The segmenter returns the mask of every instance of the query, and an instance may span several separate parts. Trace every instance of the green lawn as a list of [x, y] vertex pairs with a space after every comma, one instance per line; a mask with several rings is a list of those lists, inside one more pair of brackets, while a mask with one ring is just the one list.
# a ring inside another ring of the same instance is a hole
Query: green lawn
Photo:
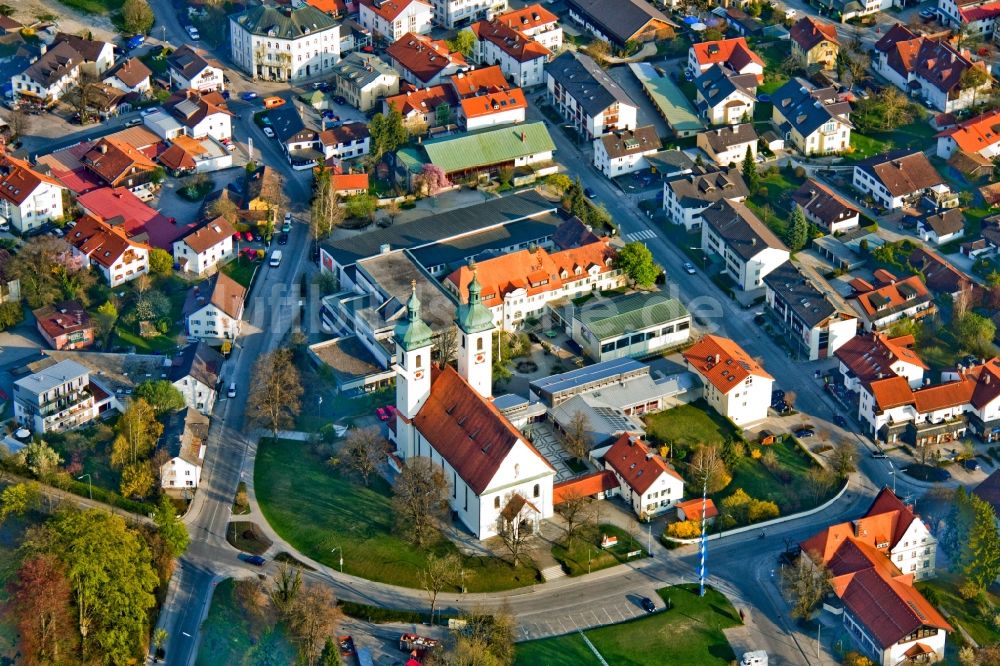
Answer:
[[885, 141], [866, 135], [859, 134], [857, 131], [852, 131], [850, 139], [850, 145], [853, 150], [851, 157], [857, 159], [864, 159], [880, 153], [886, 152], [888, 147]]
[[283, 625], [279, 624], [271, 628], [265, 628], [262, 621], [251, 622], [236, 598], [234, 580], [228, 579], [218, 584], [213, 595], [211, 608], [202, 626], [202, 634], [196, 662], [197, 666], [215, 666], [223, 664], [240, 664], [244, 666], [282, 666], [297, 662], [297, 652]]
[[[346, 478], [314, 453], [310, 445], [304, 442], [266, 439], [260, 442], [255, 469], [255, 491], [264, 515], [274, 530], [305, 555], [329, 566], [337, 566], [340, 554], [331, 552], [334, 548], [343, 548], [344, 571], [370, 580], [411, 587], [420, 587], [420, 575], [425, 565], [427, 551], [415, 548], [394, 533], [390, 489], [381, 478], [374, 479], [368, 489]], [[534, 584], [538, 578], [537, 569], [521, 566], [514, 568], [498, 558], [464, 557], [465, 584], [469, 593], [510, 589]], [[456, 547], [449, 541], [440, 541], [433, 549], [439, 553], [456, 552]]]
[[261, 263], [247, 260], [244, 256], [239, 257], [223, 266], [221, 270], [225, 274], [247, 289], [249, 289], [256, 269]]
[[124, 0], [58, 0], [61, 4], [85, 13], [101, 15], [108, 15], [119, 11], [124, 3]]
[[[552, 555], [570, 576], [577, 576], [631, 561], [639, 560], [646, 556], [645, 548], [624, 530], [614, 525], [601, 524], [598, 528], [586, 531], [567, 545], [558, 544], [552, 548]], [[618, 545], [604, 550], [600, 546], [602, 535], [614, 536], [618, 538]], [[628, 553], [641, 550], [641, 554], [630, 559]]]
[[[699, 598], [697, 585], [681, 585], [659, 589], [657, 593], [665, 601], [670, 600], [671, 608], [627, 622], [585, 631], [586, 635], [607, 663], [616, 666], [658, 666], [665, 664], [708, 666], [727, 666], [735, 656], [722, 630], [740, 624], [738, 614], [726, 597], [710, 587], [703, 598]], [[599, 664], [577, 633], [564, 636], [522, 643], [517, 646], [515, 664], [522, 666], [541, 664], [561, 666]]]
[[[958, 592], [959, 581], [952, 575], [943, 575], [931, 581], [918, 582], [916, 586], [938, 609], [946, 613], [950, 624], [961, 625], [979, 645], [990, 645], [1000, 642], [1000, 632], [992, 622], [992, 617], [985, 617], [980, 614], [977, 600], [964, 601]], [[1000, 608], [1000, 595], [987, 592], [987, 600], [992, 607], [991, 614], [996, 614]]]
[[[159, 277], [154, 279], [152, 288], [165, 294], [170, 302], [170, 311], [166, 318], [171, 323], [167, 333], [145, 338], [140, 335], [138, 325], [132, 326], [126, 325], [120, 321], [116, 327], [112, 347], [135, 347], [135, 352], [140, 354], [173, 351], [178, 347], [177, 336], [183, 331], [183, 307], [188, 291], [194, 283], [188, 282], [177, 276], [173, 275], [166, 277]], [[118, 293], [134, 290], [134, 285], [130, 283], [118, 288]], [[125, 299], [131, 298], [131, 294], [126, 294]]]
[[931, 144], [936, 133], [926, 120], [918, 117], [911, 123], [899, 127], [889, 132], [882, 132], [870, 131], [862, 133], [856, 130], [851, 132], [851, 145], [854, 150], [850, 157], [854, 159], [861, 159], [893, 149], [909, 148], [922, 150]]
[[653, 442], [659, 444], [668, 444], [675, 443], [682, 448], [689, 448], [701, 443], [720, 446], [728, 439], [732, 439], [738, 434], [734, 425], [716, 412], [701, 399], [696, 402], [656, 413], [646, 417], [647, 437]]
[[[786, 232], [792, 209], [791, 195], [806, 179], [796, 177], [792, 169], [776, 169], [761, 173], [759, 190], [751, 195], [749, 202], [750, 206], [775, 234], [782, 238]], [[772, 214], [767, 217], [764, 213], [764, 205], [770, 206]]]

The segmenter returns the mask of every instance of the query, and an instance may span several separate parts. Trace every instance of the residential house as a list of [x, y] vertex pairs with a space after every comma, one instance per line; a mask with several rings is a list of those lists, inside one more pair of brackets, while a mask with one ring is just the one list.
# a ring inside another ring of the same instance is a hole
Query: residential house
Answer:
[[234, 255], [233, 239], [236, 229], [222, 216], [206, 220], [188, 231], [173, 243], [173, 253], [174, 260], [183, 272], [201, 276], [217, 270], [218, 266], [230, 260]]
[[730, 276], [740, 290], [748, 292], [763, 288], [763, 279], [771, 272], [788, 260], [790, 254], [787, 248], [775, 235], [743, 202], [722, 199], [702, 211], [701, 247], [708, 257], [717, 256], [724, 264], [724, 273]]
[[820, 229], [829, 234], [834, 234], [859, 227], [860, 221], [860, 212], [845, 199], [828, 187], [820, 182], [810, 178], [805, 183], [792, 193], [792, 200], [803, 212], [807, 221], [815, 225]]
[[607, 133], [594, 140], [594, 164], [608, 179], [650, 167], [646, 157], [658, 152], [661, 148], [661, 143], [654, 125], [647, 125], [636, 129]]
[[454, 122], [458, 100], [451, 86], [446, 84], [415, 90], [408, 90], [403, 93], [383, 99], [383, 111], [385, 112], [394, 107], [401, 113], [405, 127], [412, 133], [421, 134], [428, 130], [449, 125]]
[[563, 52], [546, 66], [547, 97], [567, 122], [571, 124], [588, 140], [592, 140], [610, 131], [636, 128], [637, 105], [619, 85], [587, 55], [573, 52]]
[[331, 189], [342, 197], [347, 197], [360, 194], [366, 194], [369, 190], [369, 177], [367, 173], [350, 174], [331, 174]]
[[554, 54], [562, 50], [563, 40], [563, 31], [559, 23], [559, 17], [538, 3], [523, 6], [519, 9], [512, 9], [496, 16], [496, 20], [502, 21], [522, 34], [540, 44]]
[[[985, 63], [973, 61], [968, 51], [960, 50], [947, 41], [939, 38], [917, 35], [901, 24], [896, 23], [874, 46], [873, 69], [907, 94], [923, 99], [934, 109], [948, 113], [972, 106], [977, 97], [987, 91], [993, 82]], [[982, 69], [987, 75], [984, 83], [975, 87], [969, 87], [963, 84], [963, 74], [973, 67]]]
[[57, 220], [63, 218], [63, 194], [66, 189], [56, 180], [23, 160], [16, 158], [5, 152], [0, 152], [0, 218], [22, 234], [37, 228], [53, 220]]
[[724, 18], [729, 28], [733, 34], [749, 38], [752, 37], [757, 38], [763, 36], [766, 26], [762, 21], [748, 14], [740, 8], [734, 7], [723, 8], [721, 6], [712, 11]]
[[949, 160], [959, 153], [974, 157], [984, 158], [990, 162], [1000, 154], [1000, 108], [980, 115], [948, 128], [937, 134], [936, 155], [942, 159]]
[[262, 2], [250, 4], [241, 12], [229, 17], [230, 55], [235, 65], [255, 78], [274, 81], [293, 82], [321, 75], [329, 75], [340, 58], [340, 23], [316, 8], [304, 3], [278, 3], [273, 0], [260, 0]]
[[804, 155], [821, 155], [843, 152], [849, 148], [851, 131], [850, 114], [852, 110], [850, 103], [842, 98], [834, 87], [818, 88], [807, 80], [796, 77], [789, 81], [771, 95], [773, 107], [772, 119], [786, 141], [791, 143]]
[[624, 433], [604, 455], [603, 463], [605, 469], [613, 472], [619, 485], [619, 493], [627, 502], [640, 519], [645, 520], [671, 510], [683, 497], [684, 483], [683, 478], [654, 451], [649, 445], [636, 435]]
[[518, 86], [529, 87], [545, 84], [544, 67], [552, 55], [552, 50], [519, 30], [517, 25], [512, 25], [513, 20], [499, 16], [490, 21], [479, 21], [471, 26], [472, 31], [476, 36], [475, 57], [477, 64], [496, 65]]
[[753, 159], [756, 159], [759, 139], [752, 123], [742, 124], [710, 129], [697, 135], [696, 144], [711, 160], [720, 166], [731, 166], [742, 165], [744, 159], [749, 151]]
[[183, 309], [187, 334], [191, 338], [200, 340], [213, 344], [236, 340], [239, 335], [247, 289], [220, 270], [204, 282], [195, 285], [189, 290]]
[[128, 143], [112, 136], [101, 137], [89, 150], [84, 153], [80, 161], [85, 169], [99, 178], [104, 185], [113, 188], [123, 187], [132, 190], [146, 187], [150, 182], [157, 167], [156, 163], [148, 156]]
[[794, 342], [798, 354], [811, 361], [833, 357], [840, 348], [856, 336], [858, 329], [858, 317], [854, 312], [842, 306], [840, 299], [828, 284], [820, 286], [803, 274], [789, 260], [765, 276], [766, 300], [770, 311], [789, 335], [784, 339]]
[[297, 170], [308, 170], [323, 160], [323, 155], [320, 151], [318, 140], [319, 132], [312, 127], [306, 125], [297, 107], [293, 104], [287, 104], [271, 110], [267, 116], [276, 139], [281, 145], [291, 166]]
[[748, 45], [744, 37], [701, 42], [694, 44], [689, 48], [687, 70], [696, 77], [700, 76], [716, 65], [724, 65], [739, 74], [752, 74], [756, 76], [759, 84], [763, 82], [764, 61]]
[[163, 104], [164, 109], [174, 117], [184, 128], [184, 134], [195, 139], [199, 139], [209, 136], [220, 142], [230, 140], [232, 136], [232, 119], [233, 113], [229, 111], [227, 103], [222, 94], [217, 92], [201, 93], [194, 90], [185, 90], [175, 94]]
[[100, 40], [91, 39], [73, 34], [58, 32], [51, 46], [55, 47], [62, 43], [68, 43], [81, 57], [81, 72], [95, 79], [101, 79], [104, 73], [111, 69], [115, 62], [115, 46], [111, 43]]
[[910, 265], [923, 276], [926, 286], [933, 294], [946, 295], [954, 300], [964, 296], [966, 302], [970, 303], [974, 302], [974, 293], [978, 288], [975, 282], [965, 273], [958, 269], [948, 261], [938, 254], [925, 247], [915, 247], [907, 258]]
[[869, 158], [855, 165], [852, 183], [854, 188], [868, 195], [879, 205], [891, 211], [916, 202], [928, 194], [938, 199], [949, 194], [951, 190], [923, 152], [903, 149]]
[[731, 125], [743, 122], [753, 117], [756, 99], [757, 76], [752, 73], [740, 74], [725, 64], [711, 66], [705, 73], [695, 79], [696, 97], [696, 107], [700, 114], [711, 124], [722, 124]]
[[464, 266], [452, 272], [443, 282], [444, 289], [461, 300], [467, 297], [465, 288], [475, 276], [481, 286], [481, 303], [492, 313], [495, 327], [507, 331], [519, 331], [527, 319], [540, 319], [548, 303], [572, 298], [595, 291], [606, 291], [624, 286], [627, 277], [612, 265], [615, 253], [608, 239], [600, 239], [575, 248], [550, 252], [543, 248], [526, 249], [482, 260], [470, 266]]
[[185, 346], [178, 357], [173, 358], [169, 374], [169, 378], [174, 387], [178, 389], [184, 397], [186, 406], [207, 415], [211, 414], [216, 398], [224, 357], [203, 341]]
[[148, 258], [150, 247], [130, 240], [123, 229], [86, 215], [79, 220], [74, 228], [64, 237], [72, 247], [73, 256], [86, 267], [95, 266], [109, 285], [113, 288], [147, 273], [149, 268]]
[[835, 70], [839, 50], [839, 41], [836, 28], [833, 24], [821, 21], [811, 16], [804, 16], [793, 24], [789, 31], [792, 44], [792, 53], [801, 66], [807, 69], [814, 65], [823, 70]]
[[64, 432], [91, 422], [98, 417], [93, 388], [87, 368], [73, 361], [64, 360], [35, 373], [15, 380], [13, 390], [14, 418], [18, 425], [29, 429], [39, 436], [49, 432]]
[[326, 165], [344, 167], [346, 162], [360, 158], [369, 154], [370, 150], [370, 135], [367, 124], [358, 122], [349, 122], [338, 127], [334, 127], [320, 131], [317, 137]]
[[78, 81], [83, 58], [68, 42], [61, 42], [50, 47], [36, 60], [20, 73], [12, 77], [12, 88], [15, 99], [30, 104], [46, 107], [55, 103]]
[[749, 195], [748, 189], [738, 170], [725, 167], [717, 169], [695, 166], [688, 172], [669, 177], [664, 182], [663, 207], [670, 222], [683, 225], [688, 232], [700, 229], [702, 225], [702, 213], [712, 204], [721, 200], [744, 201]]
[[38, 331], [53, 350], [72, 350], [83, 349], [92, 345], [95, 339], [95, 328], [87, 311], [78, 301], [65, 301], [40, 308], [33, 311]]
[[173, 138], [168, 148], [159, 154], [157, 158], [161, 166], [174, 176], [179, 176], [194, 173], [206, 173], [229, 168], [233, 165], [233, 155], [228, 146], [210, 137], [195, 139], [183, 134], [180, 134]]
[[560, 315], [564, 321], [567, 331], [588, 357], [598, 362], [627, 357], [639, 358], [659, 354], [665, 350], [684, 345], [690, 338], [691, 314], [678, 300], [656, 291], [627, 294], [589, 301]]
[[566, 480], [553, 484], [553, 503], [557, 506], [571, 499], [580, 498], [603, 499], [614, 496], [620, 492], [620, 484], [614, 473], [608, 470], [602, 470], [571, 479]]
[[408, 33], [425, 35], [430, 33], [434, 16], [432, 5], [422, 0], [360, 0], [360, 8], [359, 20], [362, 26], [370, 31], [377, 37], [389, 43], [395, 42]]
[[905, 279], [891, 282], [881, 287], [856, 295], [857, 306], [864, 321], [865, 329], [869, 331], [881, 330], [904, 318], [916, 319], [934, 314], [936, 310], [933, 298], [919, 276], [915, 275]]
[[913, 584], [914, 580], [921, 580], [933, 576], [937, 541], [927, 526], [908, 505], [885, 487], [876, 497], [866, 513], [860, 518], [830, 526], [800, 544], [803, 555], [830, 571], [832, 589], [843, 605], [842, 619], [844, 628], [860, 652], [880, 666], [894, 666], [905, 663], [933, 663], [944, 659], [946, 636], [953, 628]]
[[105, 84], [109, 85], [123, 93], [130, 94], [135, 94], [141, 97], [150, 93], [152, 72], [138, 57], [132, 57], [124, 60], [119, 64], [107, 72], [103, 80]]
[[203, 463], [208, 442], [209, 418], [190, 407], [170, 415], [159, 445], [160, 450], [165, 451], [167, 456], [159, 470], [161, 488], [169, 494], [179, 491], [182, 497], [185, 490], [193, 490], [199, 487]]
[[471, 131], [496, 126], [523, 122], [525, 118], [527, 103], [524, 93], [519, 87], [513, 89], [488, 92], [462, 98], [459, 103], [457, 117], [459, 125], [467, 131]]
[[962, 237], [965, 230], [965, 217], [961, 209], [957, 208], [942, 209], [926, 217], [918, 223], [918, 233], [922, 241], [940, 245]]
[[395, 327], [396, 423], [389, 436], [395, 441], [397, 454], [405, 463], [418, 456], [428, 458], [440, 469], [450, 488], [450, 506], [454, 514], [478, 539], [487, 539], [509, 525], [517, 529], [536, 529], [540, 521], [553, 516], [553, 467], [492, 403], [492, 356], [493, 316], [480, 300], [480, 286], [475, 279], [467, 286], [468, 300], [457, 308], [458, 337], [457, 370], [449, 365], [441, 371], [431, 372], [432, 331], [421, 319], [421, 306], [414, 287], [407, 304], [407, 314]]
[[713, 525], [719, 514], [719, 511], [711, 498], [695, 498], [693, 499], [675, 503], [674, 508], [676, 509], [678, 521], [695, 521], [700, 523], [704, 520], [706, 525]]
[[849, 390], [856, 393], [860, 392], [862, 387], [874, 381], [891, 377], [902, 377], [912, 390], [924, 385], [924, 374], [930, 369], [913, 348], [916, 339], [910, 335], [894, 337], [878, 332], [857, 335], [842, 345], [835, 353], [839, 363], [839, 369], [844, 386]]
[[362, 111], [368, 112], [383, 98], [399, 94], [399, 73], [389, 64], [377, 56], [355, 52], [346, 56], [333, 70], [333, 78], [338, 93], [346, 98], [348, 103]]
[[451, 53], [446, 40], [434, 40], [426, 35], [407, 33], [386, 48], [386, 54], [395, 70], [399, 72], [404, 80], [418, 87], [435, 85], [441, 83], [449, 77], [469, 67], [463, 55], [458, 52]]
[[706, 335], [683, 353], [688, 368], [699, 376], [704, 386], [704, 399], [719, 413], [741, 427], [764, 420], [771, 402], [771, 391], [774, 380], [750, 355], [732, 340], [712, 335]]
[[184, 44], [172, 52], [167, 58], [167, 72], [171, 88], [182, 90], [193, 90], [203, 93], [225, 91], [225, 77], [223, 67], [204, 52], [189, 45]]
[[644, 42], [672, 38], [676, 24], [650, 3], [640, 0], [623, 0], [610, 4], [602, 0], [566, 0], [570, 19], [581, 25], [589, 32], [595, 36], [621, 48], [630, 42]]
[[172, 253], [174, 240], [185, 233], [191, 225], [177, 222], [174, 218], [168, 218], [146, 204], [128, 189], [103, 187], [78, 195], [77, 203], [85, 215], [106, 221], [123, 231], [128, 238]]
[[448, 29], [458, 29], [480, 20], [491, 20], [501, 12], [505, 12], [508, 8], [508, 0], [487, 0], [485, 3], [479, 0], [428, 0], [434, 5], [434, 22]]

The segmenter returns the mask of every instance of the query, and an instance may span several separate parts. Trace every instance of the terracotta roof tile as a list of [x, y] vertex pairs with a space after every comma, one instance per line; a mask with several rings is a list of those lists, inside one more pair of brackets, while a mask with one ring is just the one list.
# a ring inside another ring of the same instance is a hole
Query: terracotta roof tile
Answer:
[[703, 42], [695, 44], [691, 47], [695, 52], [696, 59], [702, 66], [713, 64], [730, 63], [733, 68], [738, 71], [743, 69], [747, 64], [755, 63], [764, 67], [764, 62], [748, 45], [744, 37]]
[[682, 480], [679, 474], [672, 468], [657, 454], [650, 450], [647, 444], [636, 435], [624, 432], [606, 453], [604, 460], [637, 494], [642, 495], [664, 474], [671, 476], [678, 480]]
[[937, 137], [950, 137], [958, 146], [962, 150], [969, 153], [978, 153], [1000, 142], [1000, 108], [965, 121], [956, 126], [939, 133]]
[[549, 49], [498, 17], [491, 21], [480, 21], [473, 24], [470, 29], [476, 34], [480, 41], [488, 41], [494, 44], [512, 58], [517, 61], [523, 63], [539, 58], [546, 58], [552, 54]]
[[729, 339], [711, 335], [706, 335], [682, 354], [690, 367], [698, 372], [703, 378], [726, 395], [734, 388], [741, 385], [748, 377], [753, 376], [769, 379], [774, 379], [735, 342]]
[[414, 113], [425, 114], [432, 114], [440, 105], [455, 106], [457, 101], [453, 91], [450, 85], [442, 84], [411, 91], [387, 98], [383, 101], [390, 107], [394, 106], [405, 118]]
[[63, 335], [92, 328], [90, 317], [84, 307], [78, 301], [65, 301], [52, 305], [43, 307], [33, 311], [37, 323], [51, 339], [55, 339]]
[[198, 254], [207, 250], [228, 238], [232, 237], [236, 230], [226, 219], [220, 216], [214, 219], [208, 220], [190, 230], [180, 239]]
[[825, 40], [839, 45], [835, 26], [829, 23], [821, 21], [810, 16], [805, 16], [793, 24], [789, 32], [791, 39], [797, 43], [806, 53]]
[[361, 173], [359, 174], [333, 174], [331, 177], [331, 185], [335, 191], [369, 190], [369, 177], [367, 173]]
[[901, 361], [917, 366], [925, 370], [929, 369], [913, 349], [908, 348], [913, 344], [912, 336], [890, 338], [880, 332], [869, 335], [858, 335], [844, 343], [834, 354], [861, 382], [868, 382], [894, 374], [890, 366]]
[[123, 230], [89, 216], [85, 216], [79, 219], [77, 224], [66, 236], [66, 241], [75, 247], [83, 254], [106, 268], [111, 268], [125, 252], [136, 248], [148, 249], [148, 246], [128, 240]]
[[468, 97], [461, 100], [461, 108], [466, 118], [478, 118], [513, 110], [527, 108], [527, 103], [523, 92], [519, 87], [504, 91], [487, 93], [473, 97]]
[[386, 52], [398, 66], [413, 73], [419, 80], [425, 83], [432, 80], [447, 68], [463, 67], [468, 65], [463, 55], [457, 52], [451, 53], [445, 40], [432, 40], [429, 36], [407, 33], [387, 48]]
[[25, 202], [36, 190], [42, 183], [62, 187], [58, 181], [36, 170], [27, 162], [13, 157], [5, 153], [0, 153], [0, 198], [19, 206]]
[[376, 0], [360, 0], [360, 4], [368, 8], [374, 13], [387, 21], [392, 22], [405, 10], [412, 4], [416, 3], [424, 5], [430, 8], [429, 4], [420, 0], [386, 0], [382, 2], [376, 2]]
[[530, 31], [534, 29], [559, 22], [559, 18], [540, 4], [535, 3], [497, 15], [495, 19], [503, 22], [523, 32]]
[[494, 65], [450, 76], [450, 81], [455, 93], [462, 98], [485, 92], [507, 90], [511, 88], [499, 66]]
[[894, 375], [890, 377], [875, 380], [868, 383], [868, 388], [874, 399], [878, 411], [882, 411], [905, 405], [915, 404], [914, 394], [907, 381], [904, 377]]
[[919, 276], [914, 275], [903, 280], [888, 284], [877, 289], [861, 294], [857, 298], [858, 302], [868, 317], [873, 320], [886, 316], [898, 309], [905, 309], [917, 303], [930, 300], [930, 294]]
[[[702, 520], [702, 509], [703, 501], [700, 497], [684, 501], [675, 503], [674, 508], [684, 513], [687, 520]], [[710, 497], [704, 503], [704, 517], [708, 519], [714, 518], [718, 516], [719, 512], [715, 504]]]
[[620, 487], [615, 476], [610, 470], [602, 470], [555, 484], [553, 488], [553, 504], [557, 505], [574, 497], [588, 497]]

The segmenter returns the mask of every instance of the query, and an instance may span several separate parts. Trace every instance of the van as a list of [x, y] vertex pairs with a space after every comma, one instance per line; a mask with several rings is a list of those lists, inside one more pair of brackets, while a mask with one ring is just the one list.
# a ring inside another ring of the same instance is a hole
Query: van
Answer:
[[237, 394], [237, 390], [236, 383], [234, 382], [229, 385], [227, 396], [229, 398], [235, 398]]
[[276, 267], [280, 266], [281, 261], [282, 257], [282, 253], [280, 250], [276, 250], [271, 253], [271, 255], [269, 263], [270, 267]]
[[134, 127], [142, 124], [143, 122], [142, 118], [132, 118], [125, 122], [125, 127]]
[[740, 662], [740, 666], [768, 666], [768, 656], [765, 650], [757, 650], [744, 653]]
[[280, 97], [274, 96], [271, 96], [264, 98], [263, 103], [265, 109], [271, 109], [279, 107], [286, 103], [284, 99]]

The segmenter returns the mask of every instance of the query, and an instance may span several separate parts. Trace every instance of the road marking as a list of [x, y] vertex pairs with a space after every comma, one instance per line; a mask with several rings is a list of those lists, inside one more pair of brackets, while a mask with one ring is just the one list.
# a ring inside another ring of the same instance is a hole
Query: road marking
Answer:
[[190, 638], [191, 636], [192, 635], [187, 632], [182, 631], [181, 633], [186, 637]]
[[605, 659], [602, 656], [581, 629], [577, 631], [587, 646], [593, 653], [603, 666], [609, 666]]
[[630, 241], [638, 241], [656, 238], [657, 234], [653, 230], [645, 229], [640, 231], [631, 233], [625, 235], [625, 238]]

